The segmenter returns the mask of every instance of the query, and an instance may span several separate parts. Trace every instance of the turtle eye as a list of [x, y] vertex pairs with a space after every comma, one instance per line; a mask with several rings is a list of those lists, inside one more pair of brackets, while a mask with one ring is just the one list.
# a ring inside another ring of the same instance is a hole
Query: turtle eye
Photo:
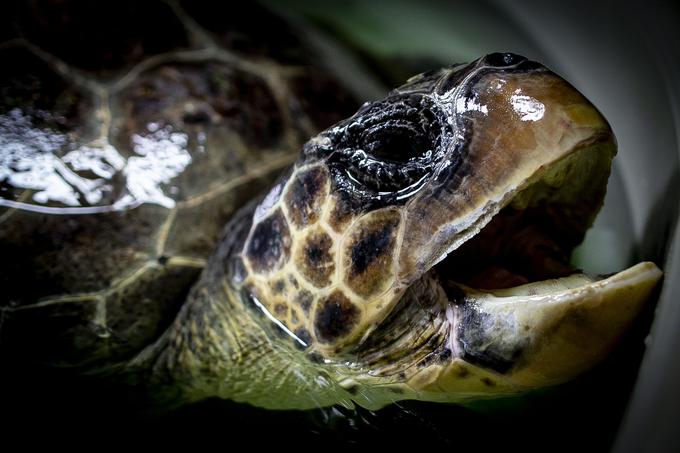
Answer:
[[376, 143], [373, 149], [369, 150], [370, 154], [382, 160], [389, 160], [397, 162], [406, 162], [412, 158], [423, 154], [423, 149], [416, 140], [412, 140], [408, 137], [401, 134], [385, 137], [385, 139]]
[[397, 192], [412, 185], [429, 173], [432, 167], [434, 153], [438, 144], [436, 137], [431, 137], [422, 130], [418, 131], [412, 124], [408, 127], [401, 123], [402, 128], [391, 125], [381, 125], [366, 134], [352, 153], [348, 163], [347, 171], [351, 179], [362, 185], [362, 188], [385, 194]]
[[492, 53], [487, 55], [484, 59], [485, 63], [488, 65], [496, 67], [501, 67], [514, 66], [526, 60], [526, 58], [522, 56], [516, 54], [505, 52], [507, 53]]
[[346, 172], [350, 179], [360, 185], [362, 189], [383, 194], [395, 193], [414, 184], [428, 174], [431, 168], [431, 152], [421, 158], [407, 162], [397, 162], [390, 160], [379, 159], [362, 151], [356, 151], [352, 156]]
[[381, 160], [387, 162], [404, 163], [421, 158], [431, 151], [436, 144], [430, 142], [429, 138], [415, 125], [406, 123], [396, 127], [388, 125], [381, 125], [371, 131], [363, 141], [362, 149], [377, 160]]
[[332, 158], [338, 171], [347, 177], [347, 181], [360, 190], [383, 197], [389, 197], [392, 193], [400, 197], [404, 191], [411, 192], [414, 184], [423, 183], [427, 175], [431, 173], [434, 165], [443, 152], [441, 142], [444, 121], [429, 97], [419, 94], [397, 95], [383, 101], [367, 106], [348, 122], [341, 139]]

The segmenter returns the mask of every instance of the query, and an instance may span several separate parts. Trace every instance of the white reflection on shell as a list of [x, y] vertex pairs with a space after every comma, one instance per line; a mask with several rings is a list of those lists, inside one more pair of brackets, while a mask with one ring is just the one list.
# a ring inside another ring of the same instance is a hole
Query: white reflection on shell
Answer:
[[[156, 123], [150, 123], [147, 127], [149, 134], [132, 136], [134, 155], [125, 158], [106, 140], [96, 140], [90, 143], [77, 146], [68, 135], [49, 129], [34, 126], [29, 115], [24, 115], [20, 109], [14, 109], [0, 116], [0, 181], [15, 188], [34, 190], [32, 204], [0, 198], [0, 206], [10, 206], [44, 212], [60, 213], [53, 207], [40, 207], [54, 202], [65, 205], [61, 213], [87, 213], [129, 209], [143, 203], [155, 204], [170, 208], [175, 207], [175, 201], [165, 193], [163, 187], [180, 174], [191, 162], [191, 156], [187, 149], [188, 137], [185, 133], [173, 131], [170, 126], [161, 127]], [[106, 206], [99, 204], [115, 190], [111, 182], [118, 174], [123, 176], [124, 189], [116, 200]], [[66, 152], [60, 159], [59, 155], [67, 148], [76, 148]]]

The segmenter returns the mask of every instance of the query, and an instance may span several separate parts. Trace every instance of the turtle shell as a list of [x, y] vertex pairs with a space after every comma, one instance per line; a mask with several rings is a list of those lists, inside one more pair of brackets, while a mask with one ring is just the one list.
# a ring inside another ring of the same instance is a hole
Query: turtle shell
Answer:
[[303, 142], [315, 132], [352, 113], [357, 105], [353, 97], [324, 71], [302, 37], [277, 16], [250, 2], [226, 13], [210, 2], [110, 1], [48, 0], [10, 3], [0, 24], [0, 189], [0, 352], [17, 358], [68, 366], [103, 368], [123, 362], [154, 340], [175, 316], [214, 247], [222, 227], [237, 209], [258, 195], [296, 157]]

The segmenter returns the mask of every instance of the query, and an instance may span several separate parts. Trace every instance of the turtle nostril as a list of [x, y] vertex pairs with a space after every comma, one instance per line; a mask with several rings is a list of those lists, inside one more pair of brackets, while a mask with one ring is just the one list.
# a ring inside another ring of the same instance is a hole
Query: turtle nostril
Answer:
[[513, 66], [518, 64], [526, 60], [526, 58], [520, 55], [515, 54], [505, 52], [507, 53], [494, 53], [488, 54], [485, 58], [485, 63], [491, 66], [500, 67]]

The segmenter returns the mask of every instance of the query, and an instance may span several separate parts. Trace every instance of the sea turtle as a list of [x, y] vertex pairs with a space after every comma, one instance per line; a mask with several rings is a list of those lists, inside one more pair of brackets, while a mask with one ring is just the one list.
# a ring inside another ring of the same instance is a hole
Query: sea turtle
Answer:
[[[404, 398], [447, 403], [515, 393], [566, 381], [593, 365], [610, 350], [636, 316], [662, 274], [653, 263], [642, 263], [612, 276], [592, 277], [571, 269], [568, 259], [602, 204], [616, 146], [612, 130], [596, 108], [565, 80], [536, 62], [511, 53], [492, 53], [474, 61], [421, 74], [301, 144], [303, 134], [313, 127], [301, 107], [319, 99], [293, 97], [287, 77], [308, 76], [306, 66], [293, 68], [267, 57], [240, 56], [238, 44], [206, 29], [213, 22], [183, 13], [193, 1], [166, 8], [190, 34], [184, 45], [200, 48], [139, 57], [159, 42], [135, 41], [129, 53], [111, 52], [98, 61], [75, 54], [58, 55], [59, 40], [38, 42], [29, 34], [2, 47], [11, 82], [3, 84], [1, 126], [4, 210], [0, 215], [0, 241], [3, 251], [3, 350], [8, 354], [109, 375], [144, 387], [161, 401], [186, 402], [215, 396], [272, 409], [304, 409], [338, 404], [376, 409]], [[122, 55], [137, 60], [129, 71], [118, 74], [110, 59]], [[297, 146], [302, 151], [289, 169], [276, 176]], [[93, 79], [86, 65], [103, 70]], [[306, 79], [305, 89], [315, 84], [317, 75]]]

